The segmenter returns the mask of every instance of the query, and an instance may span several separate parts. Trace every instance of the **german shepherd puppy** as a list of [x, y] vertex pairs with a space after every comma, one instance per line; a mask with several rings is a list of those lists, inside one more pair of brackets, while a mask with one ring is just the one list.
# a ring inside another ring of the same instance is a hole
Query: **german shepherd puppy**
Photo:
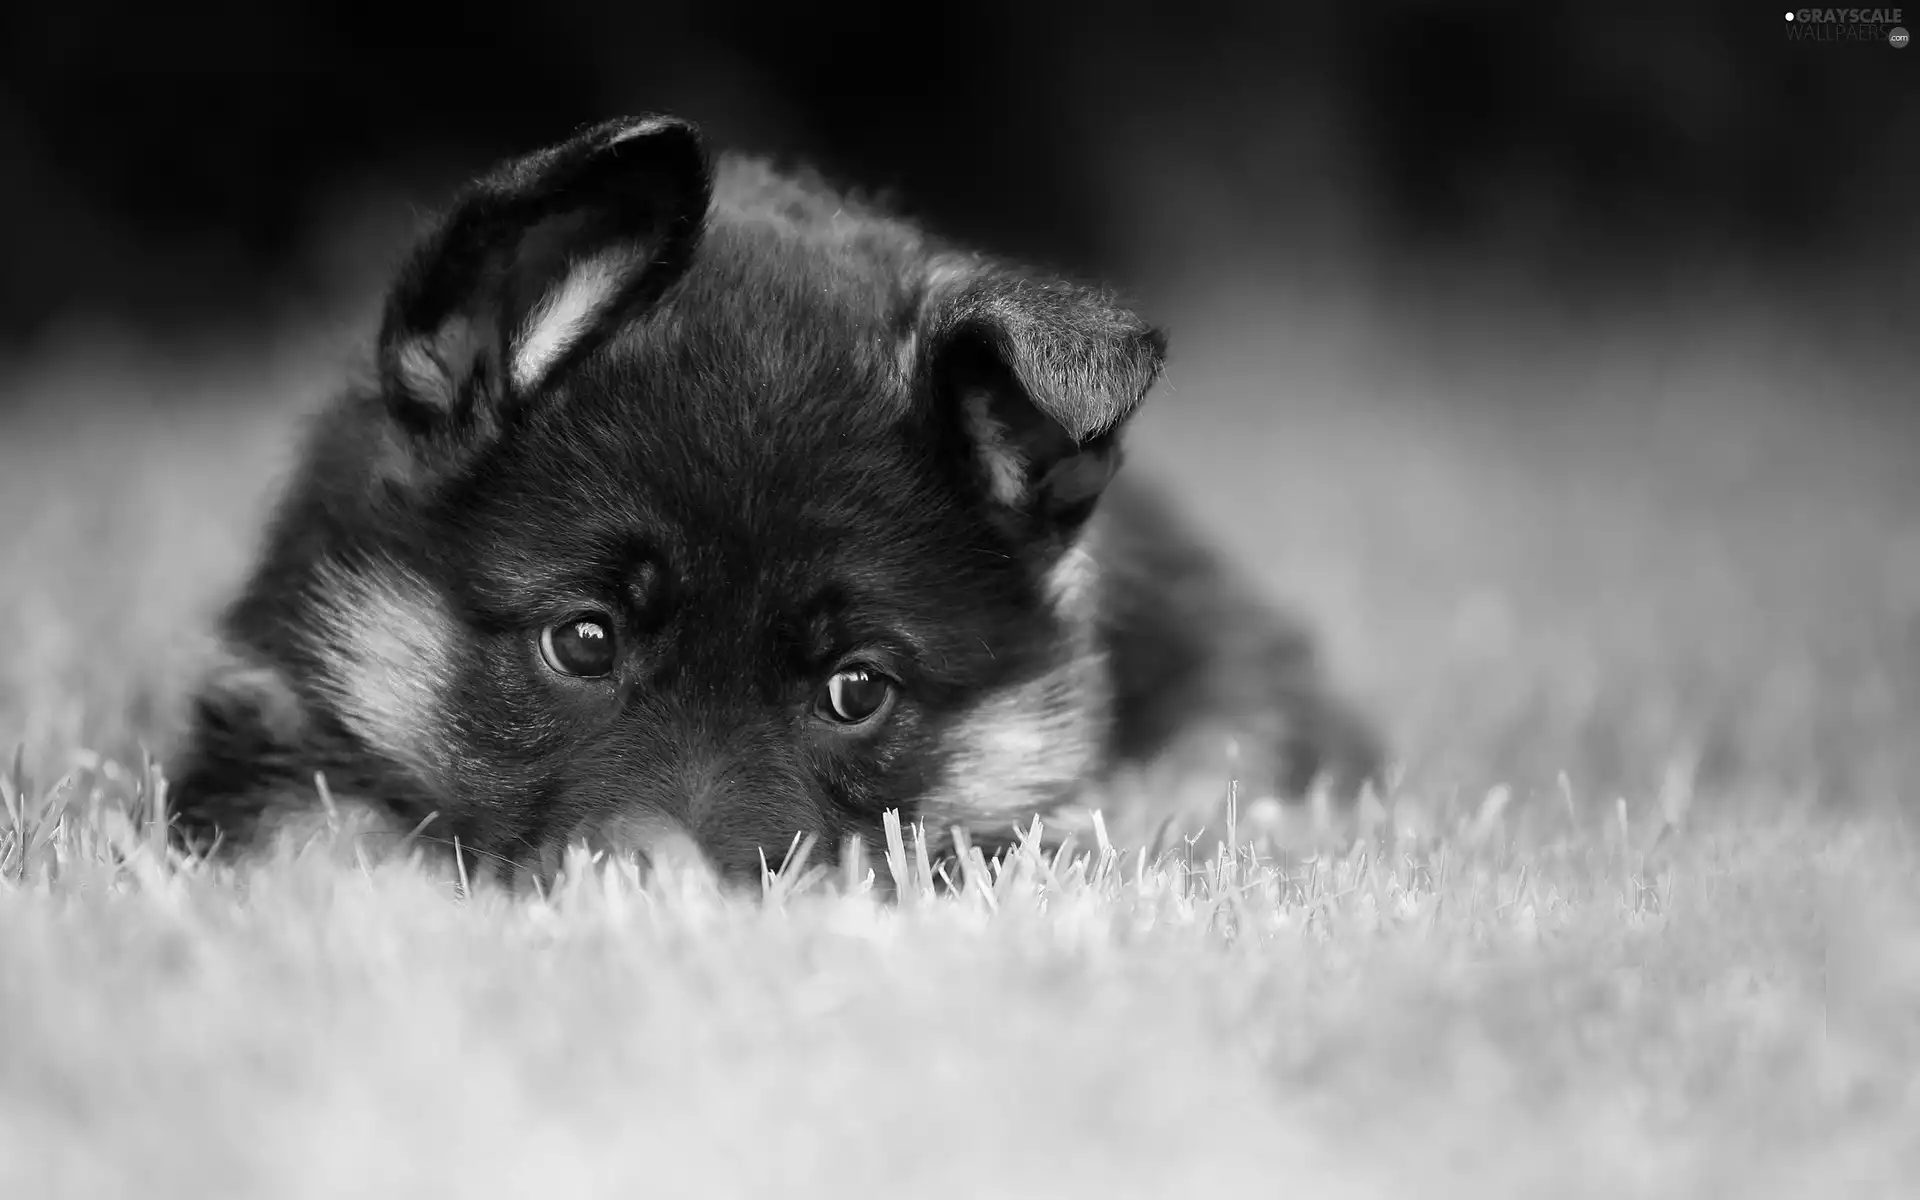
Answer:
[[989, 835], [1088, 794], [1124, 768], [1237, 740], [1247, 794], [1299, 797], [1317, 777], [1348, 794], [1376, 776], [1380, 751], [1366, 724], [1328, 694], [1302, 629], [1255, 598], [1146, 490], [1116, 476], [1123, 430], [1161, 371], [1165, 337], [1107, 293], [946, 245], [881, 210], [748, 158], [710, 158], [693, 125], [659, 116], [611, 121], [497, 169], [466, 188], [401, 269], [384, 307], [371, 376], [319, 417], [252, 576], [220, 625], [226, 654], [200, 687], [174, 773], [177, 825], [187, 844], [243, 846], [340, 798], [491, 860], [535, 868], [575, 839], [643, 851], [665, 838], [692, 842], [725, 876], [750, 877], [804, 835], [880, 839], [884, 814]]

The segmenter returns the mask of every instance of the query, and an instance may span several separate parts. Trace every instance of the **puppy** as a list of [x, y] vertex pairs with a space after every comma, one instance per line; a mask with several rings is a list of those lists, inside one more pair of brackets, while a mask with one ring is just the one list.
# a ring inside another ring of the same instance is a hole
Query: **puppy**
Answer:
[[223, 660], [200, 687], [174, 773], [179, 836], [193, 847], [254, 845], [274, 830], [349, 799], [396, 830], [419, 829], [491, 861], [538, 868], [576, 840], [642, 851], [678, 838], [729, 877], [751, 877], [805, 836], [880, 839], [884, 813], [992, 838], [1035, 814], [1085, 800], [1119, 772], [1171, 756], [1198, 762], [1231, 738], [1243, 790], [1297, 798], [1317, 777], [1347, 795], [1378, 775], [1380, 748], [1368, 725], [1330, 695], [1300, 626], [1266, 606], [1120, 467], [1122, 433], [1162, 369], [1165, 337], [1107, 293], [949, 246], [879, 209], [746, 158], [710, 158], [692, 124], [658, 116], [610, 121], [470, 184], [402, 267], [385, 304], [371, 375], [318, 418], [251, 577], [222, 620]]

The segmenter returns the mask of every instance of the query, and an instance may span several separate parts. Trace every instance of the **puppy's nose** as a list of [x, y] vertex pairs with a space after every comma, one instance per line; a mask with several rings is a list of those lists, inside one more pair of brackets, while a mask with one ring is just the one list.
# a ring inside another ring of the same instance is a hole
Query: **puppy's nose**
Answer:
[[645, 864], [657, 867], [712, 867], [696, 838], [679, 822], [663, 815], [649, 813], [645, 815], [623, 815], [603, 821], [587, 839], [590, 848], [622, 856], [633, 856]]
[[714, 866], [695, 838], [685, 831], [676, 827], [651, 837], [639, 851], [643, 859], [656, 868], [713, 870]]

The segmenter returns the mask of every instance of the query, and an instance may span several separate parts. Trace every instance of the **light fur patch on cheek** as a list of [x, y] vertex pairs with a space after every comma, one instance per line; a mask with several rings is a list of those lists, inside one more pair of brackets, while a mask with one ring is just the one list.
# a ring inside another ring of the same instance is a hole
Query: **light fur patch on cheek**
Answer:
[[453, 620], [438, 592], [415, 574], [392, 563], [382, 563], [359, 573], [330, 565], [322, 569], [315, 595], [316, 609], [308, 640], [321, 666], [322, 688], [341, 720], [369, 747], [409, 771], [430, 788], [444, 790], [450, 758], [443, 744], [443, 700], [454, 684], [453, 652], [458, 638]]
[[919, 808], [930, 832], [954, 826], [1000, 831], [1022, 815], [1073, 798], [1101, 766], [1110, 701], [1104, 659], [1087, 649], [1039, 677], [988, 698], [959, 721], [949, 734], [951, 755], [945, 781]]
[[514, 340], [510, 371], [515, 387], [524, 393], [538, 386], [555, 364], [591, 330], [606, 312], [640, 263], [639, 257], [629, 250], [609, 249], [573, 263], [564, 280], [534, 308]]
[[1028, 462], [1010, 442], [1005, 425], [992, 414], [989, 395], [982, 392], [973, 392], [965, 397], [964, 408], [968, 429], [988, 478], [990, 490], [996, 500], [1009, 506], [1017, 506], [1026, 499]]

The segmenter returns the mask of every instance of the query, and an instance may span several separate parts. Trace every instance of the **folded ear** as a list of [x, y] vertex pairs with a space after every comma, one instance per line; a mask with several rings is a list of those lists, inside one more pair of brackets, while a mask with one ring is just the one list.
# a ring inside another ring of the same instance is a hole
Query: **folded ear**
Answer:
[[1159, 375], [1166, 349], [1165, 336], [1104, 292], [1079, 285], [976, 264], [942, 264], [934, 269], [920, 321], [923, 382], [957, 427], [970, 470], [994, 505], [1035, 532], [1069, 534], [1086, 520], [1119, 463], [1119, 434]]
[[444, 220], [416, 246], [387, 299], [378, 345], [378, 365], [388, 406], [406, 430], [456, 445], [495, 426], [502, 407], [537, 390], [606, 335], [621, 315], [658, 294], [683, 271], [700, 236], [712, 186], [704, 148], [695, 126], [672, 117], [615, 119], [589, 128], [563, 143], [501, 165], [460, 192]]

